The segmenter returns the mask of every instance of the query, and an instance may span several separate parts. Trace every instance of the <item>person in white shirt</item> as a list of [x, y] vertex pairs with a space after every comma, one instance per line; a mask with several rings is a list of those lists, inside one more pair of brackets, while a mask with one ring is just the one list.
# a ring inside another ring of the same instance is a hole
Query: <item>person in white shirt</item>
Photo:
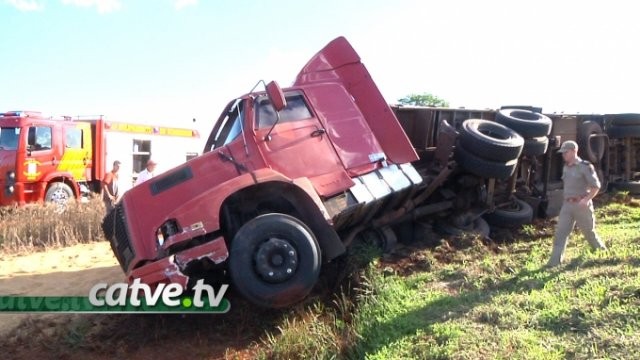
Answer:
[[154, 176], [154, 171], [156, 167], [157, 163], [151, 159], [150, 158], [147, 162], [146, 168], [142, 171], [139, 173], [134, 185], [136, 186], [150, 179]]

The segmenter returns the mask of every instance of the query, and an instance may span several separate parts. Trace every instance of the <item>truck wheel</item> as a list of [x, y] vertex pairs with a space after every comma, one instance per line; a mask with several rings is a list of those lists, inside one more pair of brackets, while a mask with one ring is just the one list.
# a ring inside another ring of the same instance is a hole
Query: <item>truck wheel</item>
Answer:
[[592, 121], [586, 121], [580, 125], [578, 137], [579, 141], [579, 151], [585, 159], [593, 163], [599, 163], [604, 155], [606, 145], [605, 142], [605, 138], [600, 136], [590, 139], [590, 135], [599, 135], [603, 134], [602, 128], [599, 124]]
[[517, 159], [512, 160], [505, 162], [499, 162], [487, 160], [475, 155], [461, 146], [456, 146], [455, 153], [455, 158], [462, 168], [471, 173], [484, 178], [490, 178], [505, 179], [510, 177], [514, 172], [517, 165]]
[[638, 137], [640, 137], [640, 125], [624, 125], [626, 126], [618, 125], [612, 125], [607, 128], [607, 134], [612, 138]]
[[74, 194], [71, 188], [67, 184], [60, 182], [55, 182], [50, 185], [46, 192], [45, 197], [45, 201], [54, 203], [59, 205], [63, 205], [67, 203], [70, 199], [74, 198]]
[[627, 191], [631, 194], [640, 194], [640, 181], [627, 181], [629, 182], [621, 181], [615, 181], [617, 182], [613, 182], [609, 183], [609, 187], [614, 191]]
[[601, 188], [600, 188], [602, 192], [606, 191], [607, 188], [608, 190], [609, 181], [608, 176], [605, 176], [603, 169], [598, 166], [597, 168], [596, 166], [596, 173], [601, 184]]
[[533, 208], [526, 202], [520, 199], [516, 199], [504, 207], [496, 208], [494, 212], [485, 214], [484, 217], [487, 222], [488, 223], [493, 226], [504, 227], [514, 227], [529, 223], [533, 220]]
[[536, 156], [545, 154], [548, 148], [549, 140], [546, 136], [540, 137], [528, 138], [524, 140], [524, 144], [522, 152], [522, 155], [531, 156]]
[[489, 238], [490, 232], [490, 228], [487, 222], [481, 217], [472, 220], [472, 223], [462, 227], [458, 227], [447, 220], [441, 220], [437, 221], [435, 225], [435, 229], [446, 235], [460, 236], [466, 233], [472, 233], [486, 239]]
[[551, 119], [545, 115], [527, 110], [513, 109], [501, 109], [496, 114], [495, 121], [512, 129], [525, 138], [529, 138], [545, 136], [549, 135], [551, 131], [552, 123]]
[[633, 126], [640, 125], [640, 114], [634, 113], [625, 113], [623, 114], [613, 114], [608, 116], [609, 120], [610, 118], [609, 124], [615, 126]]
[[321, 264], [321, 255], [319, 245], [312, 231], [302, 222], [296, 218], [288, 215], [277, 213], [269, 213], [252, 219], [241, 227], [234, 237], [231, 246], [229, 261], [229, 269], [231, 278], [236, 289], [250, 301], [259, 306], [271, 308], [279, 308], [289, 306], [305, 298], [310, 292], [316, 283], [319, 275]]
[[473, 149], [473, 152], [479, 156], [488, 160], [501, 161], [507, 161], [516, 159], [521, 155], [524, 140], [518, 133], [507, 127], [498, 123], [486, 120], [474, 119], [463, 121], [460, 141], [461, 145], [467, 149]]

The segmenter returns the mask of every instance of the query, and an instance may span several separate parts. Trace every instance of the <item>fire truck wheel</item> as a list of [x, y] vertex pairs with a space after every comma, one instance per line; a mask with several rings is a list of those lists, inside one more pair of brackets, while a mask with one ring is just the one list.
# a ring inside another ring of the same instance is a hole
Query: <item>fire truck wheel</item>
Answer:
[[533, 111], [517, 109], [500, 109], [495, 116], [495, 121], [504, 125], [512, 129], [525, 138], [529, 138], [545, 136], [549, 135], [551, 131], [552, 123], [551, 119], [545, 115]]
[[74, 198], [73, 190], [66, 184], [61, 182], [55, 182], [50, 185], [46, 192], [45, 197], [45, 201], [49, 202], [53, 202], [59, 204], [63, 204], [70, 200]]
[[548, 148], [549, 140], [546, 136], [542, 137], [538, 137], [525, 139], [522, 154], [528, 156], [536, 156], [545, 154]]
[[316, 283], [319, 275], [321, 264], [321, 252], [317, 241], [312, 231], [302, 222], [296, 218], [288, 215], [277, 213], [270, 213], [256, 217], [242, 226], [232, 240], [229, 261], [229, 269], [231, 278], [236, 289], [247, 299], [257, 305], [269, 308], [279, 308], [289, 306], [303, 299], [309, 294]]
[[630, 125], [626, 126], [616, 125], [612, 125], [607, 128], [607, 134], [612, 138], [638, 137], [640, 137], [640, 125]]
[[626, 113], [622, 114], [614, 114], [608, 115], [609, 120], [609, 124], [615, 126], [635, 126], [640, 125], [640, 114], [634, 113]]
[[461, 145], [467, 149], [473, 149], [473, 152], [479, 156], [488, 160], [499, 161], [508, 161], [516, 159], [520, 156], [524, 142], [524, 139], [517, 133], [511, 129], [498, 123], [486, 120], [474, 119], [463, 121], [461, 132], [461, 136], [460, 141]]
[[533, 212], [533, 208], [526, 202], [520, 199], [516, 199], [507, 205], [499, 208], [496, 208], [494, 212], [487, 213], [483, 216], [489, 225], [501, 227], [514, 227], [529, 223], [532, 221], [534, 213]]
[[578, 136], [580, 156], [593, 163], [599, 163], [604, 155], [606, 145], [604, 136], [596, 136], [592, 137], [592, 135], [602, 135], [603, 133], [601, 126], [599, 124], [592, 121], [586, 121], [580, 125]]
[[490, 178], [505, 179], [510, 177], [514, 172], [517, 165], [517, 159], [512, 160], [505, 162], [498, 162], [484, 159], [472, 153], [458, 144], [456, 147], [454, 155], [457, 162], [462, 168], [471, 173], [484, 178]]

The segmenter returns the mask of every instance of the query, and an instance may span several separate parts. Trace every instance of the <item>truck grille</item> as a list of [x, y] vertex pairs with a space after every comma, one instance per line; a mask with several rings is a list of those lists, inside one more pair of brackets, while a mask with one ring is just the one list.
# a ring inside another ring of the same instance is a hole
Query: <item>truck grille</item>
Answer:
[[134, 257], [135, 253], [130, 244], [129, 233], [125, 221], [125, 213], [121, 204], [117, 204], [114, 209], [105, 216], [102, 225], [103, 232], [108, 240], [114, 253], [124, 272], [126, 273], [130, 264]]

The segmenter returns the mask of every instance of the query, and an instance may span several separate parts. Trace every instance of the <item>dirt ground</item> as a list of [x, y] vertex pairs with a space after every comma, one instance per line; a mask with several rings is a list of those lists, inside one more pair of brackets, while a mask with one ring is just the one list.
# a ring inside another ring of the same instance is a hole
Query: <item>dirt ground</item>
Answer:
[[[182, 358], [186, 355], [201, 359], [252, 359], [267, 331], [277, 331], [276, 325], [288, 312], [260, 309], [250, 305], [231, 290], [224, 296], [233, 304], [228, 314], [195, 314], [191, 315], [159, 314], [0, 314], [0, 359], [159, 359]], [[8, 255], [0, 252], [0, 295], [39, 296], [87, 296], [92, 286], [100, 282], [113, 283], [126, 281], [124, 275], [107, 242], [97, 242], [19, 255]], [[318, 296], [312, 296], [309, 301], [314, 301]]]
[[[37, 296], [87, 296], [92, 286], [100, 282], [114, 283], [124, 281], [125, 277], [107, 242], [81, 244], [65, 248], [55, 249], [23, 255], [12, 255], [0, 254], [0, 295]], [[51, 315], [0, 314], [0, 336], [4, 336], [16, 328], [21, 321], [29, 317], [36, 318], [45, 318], [55, 316]]]

